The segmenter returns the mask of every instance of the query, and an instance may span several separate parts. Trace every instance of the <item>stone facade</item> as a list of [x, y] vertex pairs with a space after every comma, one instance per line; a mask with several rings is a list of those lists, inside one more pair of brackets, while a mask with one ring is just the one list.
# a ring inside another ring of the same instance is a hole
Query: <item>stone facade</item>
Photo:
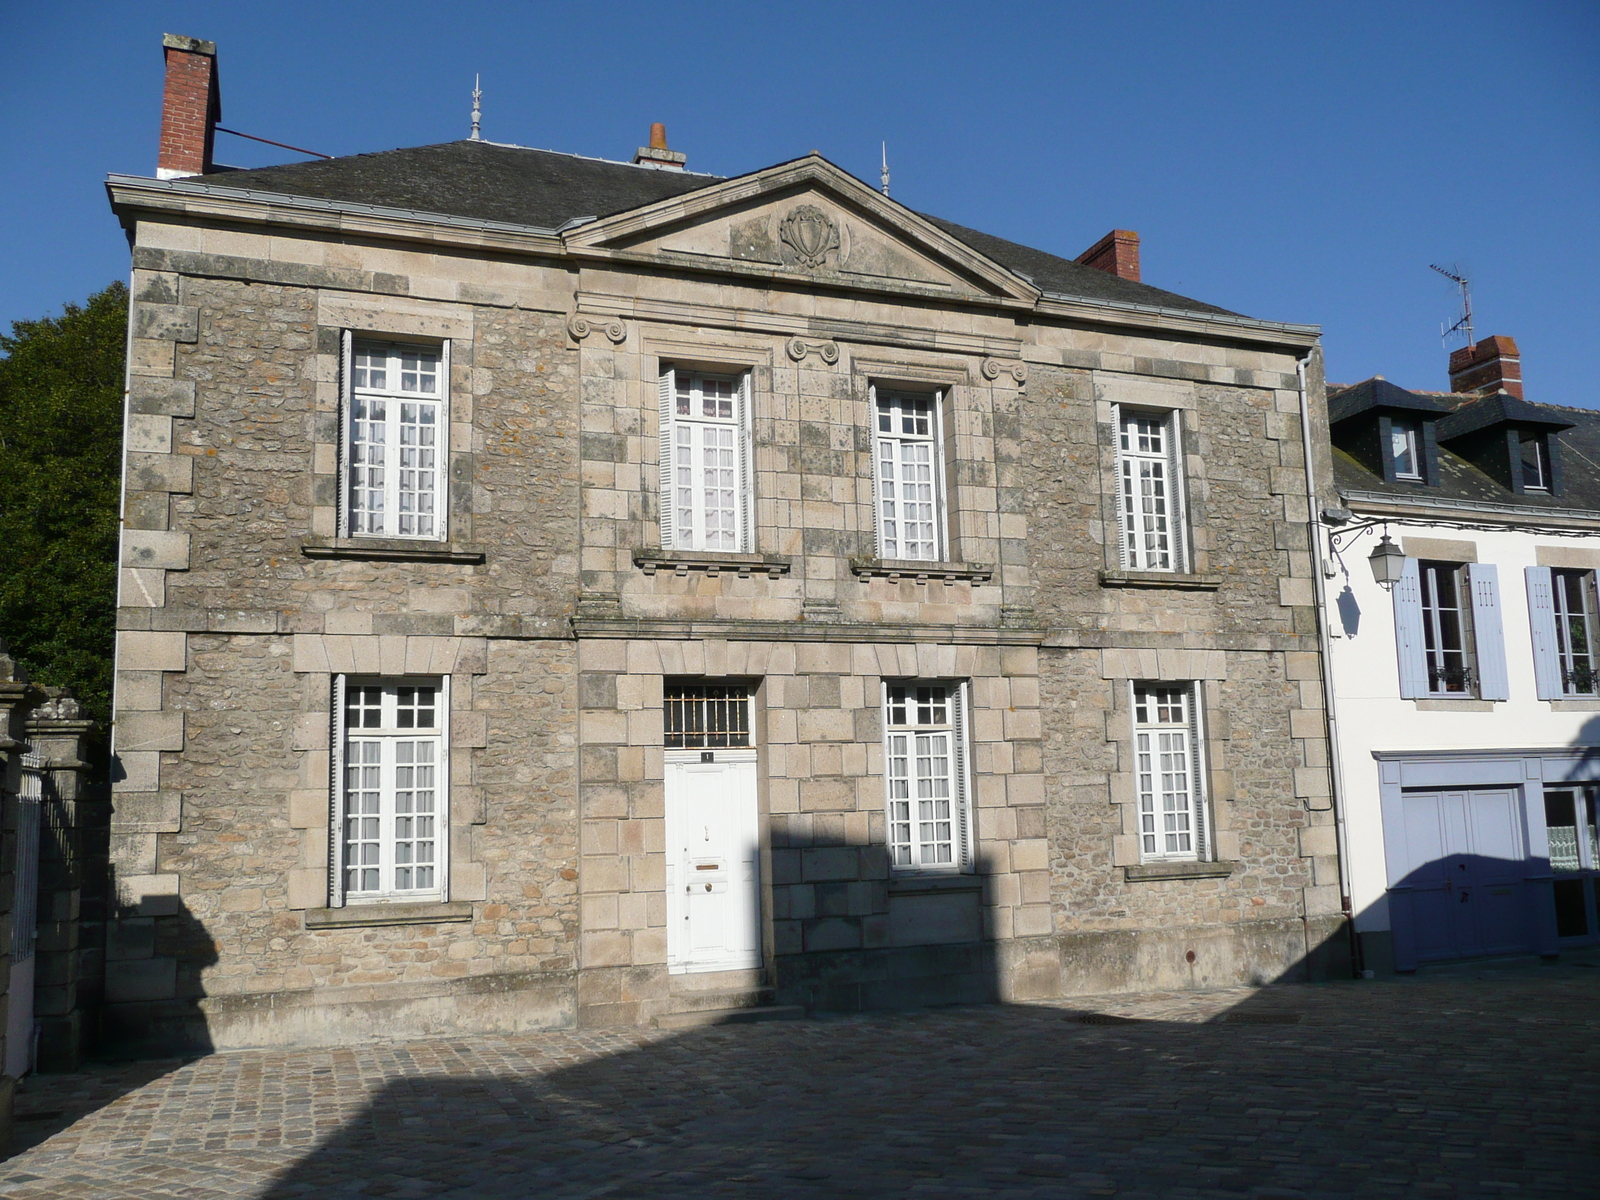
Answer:
[[[117, 1037], [225, 1045], [346, 1040], [372, 1034], [644, 1022], [709, 1002], [667, 967], [662, 689], [672, 678], [747, 679], [754, 689], [760, 819], [761, 969], [699, 984], [724, 998], [843, 1008], [1273, 978], [1300, 971], [1340, 929], [1301, 426], [1302, 402], [1322, 420], [1314, 329], [1050, 296], [816, 157], [557, 233], [271, 202], [198, 183], [112, 179], [113, 205], [133, 234], [134, 277], [112, 831], [118, 913], [107, 941], [107, 1029]], [[449, 896], [441, 904], [329, 906], [330, 687], [341, 675], [449, 677]], [[420, 554], [416, 543], [340, 537], [341, 339], [348, 333], [449, 343], [448, 540]], [[887, 678], [969, 682], [974, 871], [931, 879], [891, 874], [886, 863], [882, 687]], [[693, 554], [661, 545], [658, 380], [671, 363], [750, 373], [754, 540], [749, 554]], [[1215, 861], [1151, 870], [1137, 848], [1129, 695], [1133, 680], [1189, 682], [1203, 694]], [[876, 558], [870, 394], [884, 383], [942, 391], [947, 560], [909, 564]], [[1183, 573], [1157, 578], [1118, 565], [1113, 404], [1181, 414], [1191, 556]], [[782, 221], [802, 202], [823, 210], [845, 238], [809, 266], [782, 239]]]

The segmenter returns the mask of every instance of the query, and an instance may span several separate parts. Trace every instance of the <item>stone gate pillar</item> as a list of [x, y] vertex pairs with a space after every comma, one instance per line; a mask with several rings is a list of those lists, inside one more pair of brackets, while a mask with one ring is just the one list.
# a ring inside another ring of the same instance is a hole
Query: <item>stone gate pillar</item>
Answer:
[[[27, 713], [39, 699], [39, 691], [30, 683], [26, 672], [7, 654], [5, 644], [0, 641], [0, 1070], [5, 1062], [12, 958], [12, 910], [14, 901], [19, 800], [21, 789], [22, 757], [27, 748], [25, 723]], [[0, 1152], [9, 1144], [16, 1078], [0, 1073]]]
[[66, 688], [47, 688], [43, 702], [26, 718], [27, 737], [44, 762], [38, 893], [38, 935], [36, 945], [34, 1012], [39, 1031], [37, 1071], [72, 1071], [80, 1065], [85, 1049], [86, 1022], [80, 995], [82, 906], [85, 868], [84, 831], [87, 815], [90, 764], [83, 760], [95, 723], [82, 717], [79, 703]]

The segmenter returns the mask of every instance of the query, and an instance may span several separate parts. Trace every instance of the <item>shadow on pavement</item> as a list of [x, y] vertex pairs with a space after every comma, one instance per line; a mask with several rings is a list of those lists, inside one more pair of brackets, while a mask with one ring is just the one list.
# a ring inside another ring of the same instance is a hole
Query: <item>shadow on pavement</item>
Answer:
[[1180, 1195], [1322, 1196], [1412, 1194], [1420, 1187], [1455, 1195], [1584, 1195], [1600, 1165], [1594, 1114], [1599, 1056], [1592, 1033], [1600, 971], [1534, 966], [1483, 985], [1427, 978], [1266, 988], [1205, 1020], [1128, 1018], [1152, 1005], [1129, 998], [1094, 1013], [1035, 1006], [980, 1006], [695, 1030], [556, 1070], [506, 1076], [503, 1055], [479, 1075], [468, 1052], [449, 1073], [397, 1079], [263, 1194], [275, 1199], [369, 1195], [699, 1197], [703, 1196]]

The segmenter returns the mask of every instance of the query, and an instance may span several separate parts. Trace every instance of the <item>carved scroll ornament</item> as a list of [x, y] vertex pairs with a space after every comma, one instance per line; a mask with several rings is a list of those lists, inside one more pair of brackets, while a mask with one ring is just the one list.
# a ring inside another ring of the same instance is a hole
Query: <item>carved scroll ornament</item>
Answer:
[[567, 322], [568, 333], [576, 340], [582, 341], [595, 331], [601, 331], [611, 343], [619, 344], [627, 339], [627, 326], [619, 319], [574, 313]]
[[995, 359], [990, 358], [983, 361], [980, 368], [980, 372], [985, 379], [992, 381], [998, 378], [1004, 372], [1009, 373], [1018, 385], [1025, 383], [1027, 378], [1027, 368], [1025, 363], [1021, 361], [1014, 362], [1008, 366]]
[[837, 343], [830, 341], [815, 341], [809, 342], [797, 337], [789, 340], [785, 346], [788, 356], [795, 362], [803, 361], [808, 353], [815, 352], [826, 363], [831, 365], [837, 362], [840, 356], [840, 351]]

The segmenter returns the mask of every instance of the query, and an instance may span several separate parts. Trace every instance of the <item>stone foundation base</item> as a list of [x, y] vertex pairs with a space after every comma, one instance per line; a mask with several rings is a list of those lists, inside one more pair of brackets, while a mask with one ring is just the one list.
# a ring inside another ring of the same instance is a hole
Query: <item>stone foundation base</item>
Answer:
[[142, 1056], [203, 1053], [246, 1048], [337, 1045], [398, 1038], [521, 1032], [574, 1026], [576, 1015], [575, 972], [483, 976], [435, 983], [297, 990], [260, 994], [106, 1004], [102, 1011], [102, 1038], [108, 1053]]

